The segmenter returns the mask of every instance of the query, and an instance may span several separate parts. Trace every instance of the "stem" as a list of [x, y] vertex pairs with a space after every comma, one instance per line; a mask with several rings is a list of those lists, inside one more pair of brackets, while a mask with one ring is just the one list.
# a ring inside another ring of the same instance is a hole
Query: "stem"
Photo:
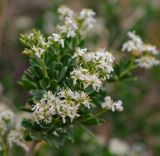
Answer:
[[48, 77], [47, 68], [44, 62], [44, 60], [40, 60], [41, 63], [43, 67], [43, 70], [45, 77]]
[[[98, 117], [102, 115], [107, 112], [107, 109], [104, 109], [102, 110], [96, 114], [95, 113], [95, 117]], [[84, 122], [90, 119], [92, 119], [92, 117], [90, 117], [84, 120], [81, 121]]]
[[107, 109], [103, 109], [103, 110], [99, 112], [94, 116], [98, 117], [102, 115], [108, 111]]
[[27, 153], [26, 156], [33, 156], [36, 146], [38, 142], [34, 141], [32, 144], [31, 148], [30, 149]]
[[136, 67], [134, 63], [134, 59], [130, 60], [132, 61], [128, 68], [126, 68], [120, 75], [120, 79], [122, 77], [129, 72], [132, 72]]

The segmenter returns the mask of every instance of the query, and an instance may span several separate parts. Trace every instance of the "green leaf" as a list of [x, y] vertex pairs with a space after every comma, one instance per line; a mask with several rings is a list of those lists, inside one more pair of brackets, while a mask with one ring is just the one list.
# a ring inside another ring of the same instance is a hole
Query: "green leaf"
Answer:
[[51, 56], [47, 56], [49, 57], [46, 62], [46, 64], [48, 67], [52, 66], [55, 62], [57, 58], [57, 55], [53, 55]]
[[56, 69], [60, 71], [63, 69], [63, 64], [59, 62], [57, 62], [55, 68]]
[[89, 117], [85, 118], [82, 122], [83, 124], [90, 125], [98, 125], [105, 122], [104, 121], [104, 120], [96, 118], [95, 116], [91, 115]]
[[58, 77], [59, 71], [51, 68], [48, 72], [50, 78], [52, 78], [57, 79]]
[[50, 81], [50, 86], [51, 90], [55, 90], [54, 91], [57, 89], [58, 85], [58, 84], [57, 80], [53, 79]]
[[94, 138], [94, 135], [89, 129], [82, 125], [79, 126], [86, 132], [93, 138]]
[[42, 78], [43, 77], [43, 73], [41, 67], [37, 65], [36, 65], [32, 67], [32, 72], [34, 73], [37, 78]]
[[43, 89], [45, 90], [50, 87], [50, 82], [49, 78], [46, 77], [44, 78], [43, 79], [39, 81], [40, 85], [42, 88]]
[[28, 119], [23, 119], [22, 122], [22, 126], [24, 126], [26, 128], [31, 128], [33, 125], [32, 121]]
[[65, 54], [61, 59], [61, 61], [64, 65], [68, 65], [71, 61], [72, 60], [71, 57], [73, 57], [69, 54]]
[[62, 81], [65, 76], [67, 72], [67, 66], [65, 66], [61, 71], [58, 78], [59, 82]]
[[45, 139], [48, 143], [49, 145], [54, 146], [57, 148], [60, 148], [58, 147], [62, 146], [63, 142], [62, 143], [62, 138], [60, 137], [53, 136], [52, 134], [48, 134]]
[[32, 110], [24, 107], [20, 107], [19, 109], [26, 112], [34, 112]]
[[33, 96], [42, 96], [44, 92], [43, 90], [36, 89], [34, 90], [30, 90], [30, 92], [29, 93]]
[[23, 75], [21, 81], [18, 82], [20, 85], [29, 90], [32, 89], [37, 88], [37, 87], [36, 83], [33, 82], [26, 77], [26, 75]]
[[35, 90], [31, 90], [30, 93], [32, 95], [31, 100], [32, 101], [35, 103], [39, 101], [42, 97], [45, 91], [44, 90], [40, 90], [36, 89]]
[[41, 132], [33, 131], [31, 132], [30, 133], [30, 138], [33, 140], [37, 141], [42, 139], [43, 138], [43, 134], [42, 136]]

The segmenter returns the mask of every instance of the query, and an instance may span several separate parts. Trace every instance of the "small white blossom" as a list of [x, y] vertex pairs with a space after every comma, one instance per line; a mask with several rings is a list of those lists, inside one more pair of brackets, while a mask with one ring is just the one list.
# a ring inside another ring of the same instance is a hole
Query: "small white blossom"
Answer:
[[73, 17], [74, 15], [74, 13], [71, 9], [64, 5], [63, 4], [60, 8], [59, 6], [58, 13], [60, 14], [60, 18], [63, 19], [65, 17]]
[[123, 111], [122, 101], [120, 100], [114, 102], [111, 98], [112, 97], [109, 96], [105, 97], [105, 100], [102, 104], [102, 108], [105, 108], [113, 111], [114, 113], [115, 110], [119, 111]]
[[92, 18], [94, 15], [95, 17], [95, 12], [90, 9], [82, 9], [81, 13], [80, 11], [79, 19]]
[[66, 17], [63, 21], [64, 25], [58, 25], [57, 28], [60, 34], [64, 34], [64, 32], [67, 36], [65, 37], [70, 38], [70, 37], [73, 38], [76, 36], [76, 32], [78, 29], [78, 28], [77, 24], [75, 20], [69, 17]]
[[90, 74], [88, 70], [86, 69], [84, 69], [80, 67], [81, 68], [75, 69], [71, 72], [71, 77], [73, 80], [73, 84], [75, 85], [77, 81], [78, 80], [79, 80], [83, 83], [84, 89], [88, 87], [90, 85], [92, 86], [94, 90], [99, 91], [99, 90], [102, 86], [102, 82], [96, 74]]
[[18, 128], [15, 129], [10, 131], [7, 137], [7, 141], [10, 147], [13, 147], [14, 143], [15, 144], [22, 147], [23, 148], [24, 148], [28, 153], [29, 149], [25, 143], [24, 136], [24, 131], [22, 127], [22, 129], [20, 128], [16, 129]]
[[143, 42], [141, 38], [137, 35], [136, 35], [134, 31], [132, 32], [128, 32], [128, 37], [136, 43], [138, 44], [142, 44]]
[[90, 108], [91, 103], [91, 99], [90, 98], [85, 92], [81, 91], [80, 93], [79, 91], [77, 95], [76, 93], [77, 98], [76, 99], [78, 103], [80, 103], [85, 106], [85, 107]]
[[58, 31], [62, 34], [66, 34], [66, 37], [69, 38], [74, 38], [77, 34], [77, 33], [81, 35], [81, 36], [85, 36], [88, 31], [92, 28], [95, 22], [95, 19], [93, 18], [95, 15], [95, 14], [92, 10], [88, 9], [84, 9], [79, 13], [81, 14], [77, 15], [69, 8], [65, 6], [61, 6], [58, 10], [62, 24], [57, 26]]
[[37, 56], [38, 58], [42, 58], [41, 57], [48, 47], [50, 46], [51, 42], [47, 41], [46, 40], [44, 36], [39, 34], [41, 33], [39, 32], [34, 32], [34, 35], [33, 33], [26, 35], [22, 36], [25, 38], [23, 39], [22, 37], [23, 42], [31, 48], [27, 48], [22, 52], [25, 54], [31, 54]]
[[56, 40], [56, 42], [60, 40], [60, 35], [55, 33], [52, 34], [52, 35], [54, 39], [55, 42]]
[[130, 148], [128, 144], [125, 142], [121, 140], [116, 138], [112, 138], [109, 142], [109, 150], [112, 154], [119, 155], [127, 155], [129, 152], [129, 148]]
[[84, 57], [87, 51], [87, 48], [82, 49], [78, 48], [77, 48], [75, 53], [73, 57], [74, 58], [81, 56], [82, 57], [83, 55]]
[[13, 112], [5, 107], [1, 106], [0, 109], [0, 135], [4, 135], [6, 132], [14, 123], [15, 116]]
[[156, 60], [156, 55], [160, 53], [159, 52], [155, 45], [147, 44], [143, 43], [142, 39], [137, 35], [136, 36], [135, 32], [129, 32], [128, 35], [130, 39], [130, 40], [123, 44], [122, 50], [124, 51], [127, 50], [129, 52], [133, 52], [131, 53], [137, 56], [136, 60], [135, 58], [135, 63], [138, 64], [136, 65], [142, 68], [148, 69], [152, 68], [152, 67], [160, 64], [160, 62], [157, 58]]
[[156, 46], [148, 44], [143, 44], [143, 49], [144, 53], [145, 51], [150, 53], [154, 55], [157, 55], [159, 52], [157, 48], [156, 47]]
[[62, 39], [60, 35], [55, 33], [52, 34], [52, 35], [55, 42], [59, 42], [60, 43], [63, 48], [64, 46], [64, 39]]
[[140, 51], [140, 53], [143, 49], [143, 42], [141, 38], [137, 35], [136, 36], [135, 32], [128, 32], [128, 36], [130, 39], [130, 40], [124, 43], [122, 49], [122, 51], [126, 51], [127, 50], [129, 52], [136, 51]]
[[75, 118], [80, 116], [78, 113], [78, 111], [81, 105], [83, 105], [88, 108], [90, 108], [91, 101], [89, 96], [85, 93], [80, 91], [78, 92], [73, 92], [71, 89], [67, 88], [68, 89], [63, 89], [59, 92], [55, 94], [51, 94], [53, 93], [49, 91], [43, 95], [43, 98], [37, 103], [33, 106], [32, 110], [34, 111], [33, 115], [33, 119], [38, 123], [43, 122], [47, 123], [47, 124], [52, 122], [54, 118], [53, 117], [54, 115], [58, 115], [62, 117], [62, 120], [64, 124], [66, 121], [66, 117], [69, 117], [71, 121], [72, 122]]
[[151, 53], [153, 55], [157, 55], [159, 53], [157, 48], [156, 47], [156, 46], [149, 44], [147, 44], [143, 43], [142, 39], [137, 35], [136, 36], [135, 32], [128, 32], [129, 41], [128, 41], [123, 44], [122, 51], [126, 51], [130, 52], [135, 51], [139, 51], [141, 54], [145, 52]]
[[52, 121], [52, 116], [57, 114], [56, 107], [56, 105], [59, 101], [59, 99], [49, 91], [45, 94], [44, 94], [42, 99], [37, 103], [33, 106], [32, 110], [34, 111], [33, 116], [35, 121], [38, 123], [42, 121], [44, 121], [46, 123], [51, 123]]
[[39, 39], [39, 43], [37, 43], [43, 47], [48, 47], [47, 42], [46, 42], [44, 37], [41, 35], [40, 35]]
[[109, 78], [110, 75], [109, 75], [113, 70], [113, 64], [114, 58], [112, 54], [104, 49], [98, 49], [97, 51], [93, 52], [87, 52], [87, 49], [79, 49], [79, 47], [76, 51], [76, 52], [73, 57], [77, 57], [78, 59], [78, 56], [81, 60], [82, 64], [86, 64], [95, 70], [94, 71], [94, 72], [100, 75], [103, 75], [103, 79]]
[[58, 106], [58, 113], [62, 118], [64, 123], [65, 123], [65, 119], [67, 116], [70, 117], [71, 121], [72, 122], [74, 118], [79, 117], [78, 111], [81, 105], [83, 105], [88, 108], [90, 108], [91, 101], [89, 96], [84, 92], [80, 91], [79, 92], [75, 92], [71, 91], [71, 89], [67, 88], [69, 89], [64, 89], [60, 91], [57, 95], [62, 99], [64, 100], [62, 100], [62, 104], [59, 108]]
[[155, 58], [151, 56], [143, 56], [141, 57], [136, 59], [135, 62], [138, 64], [136, 65], [142, 68], [149, 69], [153, 67], [154, 66], [156, 66], [160, 64], [160, 61]]
[[95, 12], [91, 11], [93, 10], [87, 9], [82, 9], [82, 12], [81, 10], [80, 14], [78, 18], [83, 21], [82, 24], [82, 26], [83, 30], [81, 31], [86, 30], [84, 29], [89, 30], [93, 27], [93, 26], [95, 22], [95, 19], [93, 17], [95, 16]]
[[45, 50], [39, 47], [37, 47], [33, 46], [32, 49], [33, 50], [35, 55], [39, 58], [42, 56]]

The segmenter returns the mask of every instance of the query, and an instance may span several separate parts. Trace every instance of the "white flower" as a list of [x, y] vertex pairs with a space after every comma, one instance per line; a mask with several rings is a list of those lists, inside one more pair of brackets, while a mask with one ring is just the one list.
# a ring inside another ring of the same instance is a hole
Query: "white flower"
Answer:
[[84, 9], [79, 13], [81, 14], [77, 15], [69, 8], [65, 6], [61, 6], [58, 10], [62, 24], [57, 26], [59, 32], [61, 33], [65, 33], [67, 38], [71, 37], [73, 38], [75, 37], [77, 33], [81, 34], [81, 36], [87, 35], [85, 34], [93, 27], [95, 20], [93, 17], [95, 16], [95, 14], [92, 10], [88, 9]]
[[80, 14], [78, 18], [81, 20], [83, 20], [82, 25], [83, 30], [86, 30], [84, 29], [89, 30], [92, 28], [95, 21], [95, 19], [93, 17], [95, 16], [95, 12], [91, 11], [93, 10], [87, 9], [82, 9], [82, 12], [81, 10]]
[[63, 89], [59, 92], [55, 94], [51, 94], [53, 93], [49, 91], [43, 95], [43, 98], [37, 103], [33, 106], [32, 110], [34, 111], [33, 115], [33, 119], [38, 123], [43, 122], [47, 123], [47, 124], [52, 122], [54, 118], [53, 117], [54, 115], [58, 115], [63, 118], [62, 119], [63, 123], [67, 122], [66, 121], [66, 117], [69, 117], [71, 121], [72, 122], [75, 118], [80, 116], [78, 113], [78, 111], [81, 105], [83, 105], [88, 108], [90, 108], [91, 101], [89, 96], [85, 93], [80, 91], [78, 92], [73, 92], [71, 89], [67, 88], [68, 89]]
[[[80, 63], [85, 66], [87, 65], [87, 66], [92, 68], [93, 70], [94, 68], [94, 72], [101, 76], [102, 76], [103, 79], [109, 78], [111, 76], [109, 75], [113, 70], [113, 64], [114, 58], [112, 54], [104, 49], [98, 49], [97, 51], [93, 52], [87, 52], [87, 49], [79, 49], [79, 47], [76, 51], [76, 52], [73, 57], [77, 57], [78, 59], [78, 56], [81, 60], [79, 61], [83, 63]], [[91, 70], [89, 69], [88, 69], [89, 71]]]
[[154, 55], [157, 55], [159, 53], [157, 48], [156, 47], [156, 46], [148, 44], [143, 44], [143, 51], [149, 52], [150, 53]]
[[64, 25], [58, 25], [57, 28], [60, 34], [64, 34], [64, 32], [67, 36], [65, 37], [70, 38], [70, 37], [73, 38], [76, 36], [76, 31], [78, 28], [77, 24], [75, 20], [69, 17], [66, 17], [63, 21]]
[[141, 57], [136, 59], [135, 62], [138, 64], [136, 65], [142, 68], [149, 69], [153, 67], [154, 66], [156, 66], [160, 64], [160, 61], [151, 56], [143, 56]]
[[27, 153], [29, 150], [29, 149], [25, 143], [24, 136], [24, 130], [19, 128], [20, 129], [15, 129], [10, 131], [7, 137], [7, 141], [10, 147], [11, 147], [15, 144], [19, 146], [20, 146], [26, 150]]
[[10, 110], [2, 110], [4, 111], [0, 113], [0, 119], [8, 122], [13, 122], [15, 117], [14, 113]]
[[35, 47], [35, 44], [32, 48], [32, 50], [33, 50], [35, 55], [39, 58], [42, 56], [45, 50], [39, 47]]
[[22, 39], [25, 44], [31, 48], [26, 49], [28, 48], [26, 48], [23, 52], [25, 54], [33, 54], [37, 56], [39, 59], [42, 56], [46, 49], [50, 46], [49, 42], [46, 42], [46, 40], [44, 36], [39, 34], [41, 33], [39, 32], [35, 32], [27, 35], [23, 35]]
[[85, 107], [90, 108], [91, 103], [91, 99], [90, 98], [85, 92], [81, 91], [82, 92], [78, 92], [76, 95], [77, 99], [76, 97], [77, 102], [83, 104]]
[[99, 90], [102, 86], [102, 82], [96, 74], [90, 74], [88, 70], [86, 69], [84, 69], [80, 67], [81, 68], [75, 69], [71, 72], [71, 77], [73, 80], [73, 84], [75, 85], [77, 81], [78, 80], [79, 80], [83, 83], [84, 89], [88, 87], [90, 85], [92, 86], [94, 90], [99, 91]]
[[156, 60], [156, 55], [160, 53], [159, 52], [155, 45], [147, 44], [143, 43], [143, 42], [139, 36], [138, 36], [133, 32], [129, 32], [128, 35], [130, 39], [130, 40], [123, 44], [123, 48], [121, 49], [124, 51], [126, 50], [130, 52], [133, 52], [133, 54], [136, 54], [137, 58], [136, 57], [135, 61], [139, 67], [147, 69], [153, 68], [152, 67], [160, 64], [160, 62], [157, 58]]
[[125, 142], [119, 139], [115, 138], [114, 138], [110, 140], [109, 143], [109, 150], [112, 154], [119, 155], [124, 155], [128, 154], [129, 150], [129, 145]]
[[3, 106], [1, 106], [0, 109], [0, 135], [4, 135], [8, 129], [12, 126], [13, 126], [15, 117], [14, 113], [10, 110]]
[[128, 32], [128, 37], [136, 43], [138, 44], [142, 44], [143, 42], [141, 38], [137, 35], [136, 35], [134, 31], [132, 32]]
[[60, 35], [55, 33], [52, 34], [52, 35], [54, 39], [55, 42], [56, 40], [56, 42], [60, 40]]
[[87, 51], [87, 48], [82, 49], [78, 48], [77, 48], [75, 53], [73, 57], [73, 58], [81, 56], [82, 57], [83, 56], [84, 57]]
[[69, 17], [73, 17], [74, 13], [71, 9], [64, 5], [63, 5], [59, 7], [58, 12], [60, 14], [60, 18]]
[[62, 39], [60, 35], [55, 33], [52, 34], [52, 35], [55, 42], [59, 42], [60, 43], [63, 48], [64, 46], [64, 39]]
[[143, 51], [143, 42], [141, 38], [139, 36], [134, 33], [136, 32], [128, 32], [128, 36], [130, 39], [130, 40], [124, 43], [122, 49], [122, 51], [126, 51], [127, 50], [128, 52], [137, 51], [141, 51], [139, 52]]
[[88, 31], [92, 28], [95, 22], [95, 19], [93, 18], [95, 15], [95, 14], [92, 10], [88, 9], [83, 9], [80, 13], [79, 15], [75, 14], [71, 9], [65, 6], [61, 6], [58, 10], [58, 11], [60, 15], [61, 25], [58, 25], [57, 28], [59, 33], [61, 34], [65, 34], [67, 38], [74, 38], [77, 34], [77, 33], [81, 35], [81, 36], [85, 36]]
[[90, 9], [82, 9], [81, 13], [80, 11], [79, 19], [92, 18], [94, 15], [95, 17], [95, 12]]
[[123, 111], [123, 107], [122, 104], [123, 104], [121, 100], [117, 100], [119, 101], [114, 102], [115, 110], [119, 111]]
[[33, 106], [32, 110], [34, 111], [33, 116], [35, 121], [38, 123], [42, 121], [44, 121], [46, 123], [51, 123], [52, 121], [52, 116], [57, 114], [56, 107], [57, 102], [59, 102], [59, 99], [49, 91], [45, 94], [44, 94], [42, 99], [37, 103]]
[[135, 51], [139, 51], [141, 54], [145, 52], [147, 52], [153, 55], [157, 55], [159, 53], [156, 47], [156, 46], [149, 44], [147, 44], [143, 43], [142, 39], [137, 35], [136, 36], [135, 32], [128, 32], [129, 41], [128, 41], [123, 44], [122, 51], [128, 50], [126, 51], [130, 52]]
[[113, 111], [114, 113], [115, 110], [119, 111], [123, 111], [122, 101], [120, 100], [114, 102], [111, 98], [112, 97], [109, 96], [105, 97], [105, 100], [102, 104], [102, 108], [105, 108]]
[[48, 46], [46, 40], [45, 42], [45, 38], [41, 35], [40, 34], [39, 41], [39, 45], [41, 45], [43, 47], [47, 47]]

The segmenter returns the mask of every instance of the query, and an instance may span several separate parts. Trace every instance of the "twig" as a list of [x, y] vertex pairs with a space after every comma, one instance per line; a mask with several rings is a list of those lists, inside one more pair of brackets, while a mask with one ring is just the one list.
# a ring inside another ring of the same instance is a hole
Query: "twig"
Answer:
[[36, 146], [38, 142], [34, 141], [30, 149], [27, 153], [26, 156], [33, 156]]

